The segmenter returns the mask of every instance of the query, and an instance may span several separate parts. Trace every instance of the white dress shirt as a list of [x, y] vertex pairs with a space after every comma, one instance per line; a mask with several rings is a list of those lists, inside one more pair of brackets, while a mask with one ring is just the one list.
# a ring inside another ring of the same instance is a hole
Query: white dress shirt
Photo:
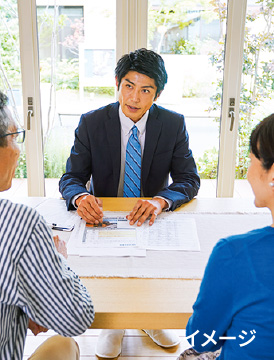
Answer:
[[[130, 118], [126, 117], [122, 111], [121, 107], [119, 107], [119, 115], [121, 127], [121, 162], [120, 177], [117, 197], [123, 197], [124, 179], [125, 166], [126, 154], [126, 149], [129, 138], [132, 132], [131, 130], [134, 125], [136, 125], [138, 132], [138, 137], [141, 147], [141, 158], [143, 158], [143, 155], [145, 142], [146, 124], [149, 112], [149, 110], [145, 113], [141, 119], [135, 124]], [[141, 197], [143, 197], [143, 192], [141, 187]]]

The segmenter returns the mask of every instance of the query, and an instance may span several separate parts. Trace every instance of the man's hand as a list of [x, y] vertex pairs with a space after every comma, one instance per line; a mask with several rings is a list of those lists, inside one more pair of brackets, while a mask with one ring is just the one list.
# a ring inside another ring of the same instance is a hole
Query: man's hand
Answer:
[[168, 203], [163, 199], [157, 198], [152, 199], [154, 200], [138, 200], [130, 214], [126, 217], [130, 221], [130, 225], [133, 225], [137, 220], [137, 226], [141, 226], [148, 217], [151, 216], [149, 223], [149, 226], [153, 224], [158, 214], [159, 214], [163, 211], [162, 210], [168, 207]]
[[39, 325], [30, 319], [29, 318], [29, 322], [28, 327], [32, 332], [35, 336], [42, 332], [47, 332], [48, 330], [48, 329], [44, 327]]
[[98, 225], [98, 224], [103, 222], [103, 220], [102, 201], [98, 198], [92, 195], [83, 195], [76, 199], [75, 203], [78, 207], [77, 212], [80, 217], [88, 223]]
[[68, 258], [66, 244], [67, 243], [63, 240], [59, 239], [59, 236], [57, 235], [55, 236], [53, 236], [54, 243], [56, 248], [59, 253], [63, 255], [66, 259]]

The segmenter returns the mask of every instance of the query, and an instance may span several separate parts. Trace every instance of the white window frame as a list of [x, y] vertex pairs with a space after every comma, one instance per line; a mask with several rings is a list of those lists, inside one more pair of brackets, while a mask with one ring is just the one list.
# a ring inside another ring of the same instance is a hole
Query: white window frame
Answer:
[[[224, 74], [222, 104], [220, 127], [220, 137], [218, 171], [216, 193], [217, 197], [233, 197], [235, 177], [236, 152], [238, 132], [239, 116], [239, 109], [243, 58], [244, 36], [244, 32], [246, 17], [246, 8], [247, 0], [228, 0], [226, 39], [224, 64], [225, 62]], [[117, 0], [117, 37], [120, 41], [117, 45], [117, 60], [124, 54], [141, 47], [147, 47], [147, 29], [148, 7], [148, 0]], [[234, 123], [232, 131], [230, 131], [231, 119], [228, 115], [231, 107], [234, 111]], [[235, 98], [235, 106], [230, 106], [229, 98]]]
[[[239, 118], [240, 91], [243, 57], [244, 31], [246, 17], [246, 6], [247, 0], [228, 0], [228, 9], [225, 54], [225, 62], [222, 103], [220, 137], [217, 189], [217, 197], [233, 197], [235, 174], [236, 152]], [[31, 129], [27, 130], [26, 143], [26, 151], [28, 186], [28, 196], [45, 196], [45, 184], [44, 177], [41, 114], [41, 106], [39, 72], [38, 45], [36, 14], [36, 0], [18, 0], [18, 9], [20, 36], [20, 45], [22, 80], [23, 102], [25, 128], [27, 127], [28, 97], [32, 97], [34, 115], [31, 119]], [[116, 51], [117, 60], [124, 54], [142, 47], [147, 47], [147, 34], [148, 0], [116, 0], [116, 34], [117, 38]], [[229, 98], [235, 98], [233, 131], [230, 131], [229, 102]]]
[[148, 0], [116, 0], [116, 37], [117, 41], [116, 46], [116, 58], [118, 62], [122, 55], [143, 47], [147, 48], [147, 28], [148, 6]]
[[[18, 0], [18, 12], [19, 26], [20, 48], [21, 68], [22, 82], [23, 104], [24, 127], [26, 130], [26, 158], [27, 172], [28, 196], [45, 196], [44, 166], [43, 153], [43, 142], [41, 118], [40, 76], [39, 68], [38, 49], [37, 23], [36, 18], [36, 0]], [[28, 130], [28, 112], [31, 106], [33, 107], [33, 116], [30, 117], [30, 126]], [[28, 102], [28, 98], [33, 98], [33, 104], [31, 105]]]
[[[243, 58], [244, 38], [244, 33], [246, 18], [246, 10], [247, 0], [228, 0], [228, 9], [226, 37], [224, 64], [223, 90], [220, 129], [219, 155], [217, 185], [217, 197], [233, 197], [234, 190], [236, 155], [239, 119], [239, 109]], [[229, 108], [234, 108], [234, 123], [232, 131], [230, 130], [232, 117], [229, 117]], [[230, 99], [235, 98], [235, 106], [230, 106]]]

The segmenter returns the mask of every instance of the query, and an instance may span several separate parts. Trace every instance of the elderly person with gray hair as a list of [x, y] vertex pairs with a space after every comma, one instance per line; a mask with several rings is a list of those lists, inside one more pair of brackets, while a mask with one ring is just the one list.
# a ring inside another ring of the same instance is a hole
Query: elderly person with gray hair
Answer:
[[[52, 235], [44, 220], [34, 209], [0, 198], [0, 356], [1, 360], [18, 360], [23, 358], [25, 340], [28, 326], [35, 334], [52, 329], [61, 335], [51, 337], [40, 346], [29, 359], [36, 360], [74, 360], [79, 359], [79, 348], [76, 342], [69, 336], [76, 336], [84, 332], [91, 324], [94, 318], [94, 310], [89, 293], [75, 273], [69, 268], [63, 255], [67, 256], [65, 243]], [[25, 133], [24, 129], [18, 129], [7, 106], [7, 98], [0, 90], [0, 191], [10, 189], [20, 151], [18, 144], [24, 141]]]

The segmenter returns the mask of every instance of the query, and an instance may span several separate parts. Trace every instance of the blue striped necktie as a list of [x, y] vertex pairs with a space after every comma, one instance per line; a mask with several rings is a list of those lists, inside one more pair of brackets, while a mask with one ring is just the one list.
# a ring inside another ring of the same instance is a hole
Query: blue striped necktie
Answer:
[[125, 171], [124, 180], [124, 191], [123, 193], [124, 197], [141, 197], [141, 148], [137, 133], [138, 129], [135, 125], [131, 128], [132, 132], [129, 138], [126, 149]]

